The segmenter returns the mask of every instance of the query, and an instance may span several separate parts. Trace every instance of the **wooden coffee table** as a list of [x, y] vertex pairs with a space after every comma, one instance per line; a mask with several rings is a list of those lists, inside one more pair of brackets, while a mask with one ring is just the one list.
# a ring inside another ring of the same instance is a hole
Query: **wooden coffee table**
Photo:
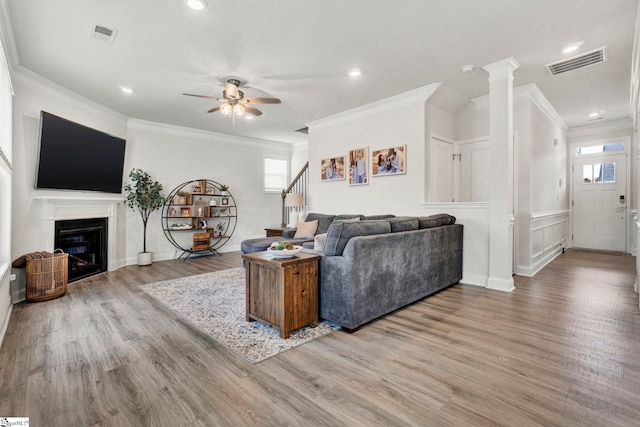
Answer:
[[246, 320], [251, 321], [255, 320], [279, 330], [281, 337], [285, 339], [289, 337], [291, 331], [308, 325], [314, 327], [318, 325], [318, 263], [320, 256], [302, 252], [291, 258], [275, 258], [266, 251], [246, 254], [241, 255], [245, 259], [246, 277]]

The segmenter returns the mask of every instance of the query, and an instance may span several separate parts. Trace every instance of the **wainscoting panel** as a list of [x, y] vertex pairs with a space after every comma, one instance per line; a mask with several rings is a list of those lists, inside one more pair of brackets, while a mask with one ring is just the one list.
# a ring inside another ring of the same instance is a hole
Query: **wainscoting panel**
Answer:
[[530, 277], [535, 274], [559, 254], [568, 246], [569, 240], [569, 210], [533, 213], [530, 217], [529, 237], [531, 258], [528, 261], [528, 265], [518, 265], [516, 269], [516, 274]]

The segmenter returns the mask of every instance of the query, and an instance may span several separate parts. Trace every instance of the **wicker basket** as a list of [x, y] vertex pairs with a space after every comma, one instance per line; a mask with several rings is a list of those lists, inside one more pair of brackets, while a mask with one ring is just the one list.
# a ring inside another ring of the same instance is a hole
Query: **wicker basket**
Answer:
[[68, 270], [68, 253], [54, 252], [53, 256], [48, 258], [40, 258], [28, 259], [26, 262], [26, 292], [25, 297], [27, 302], [36, 302], [49, 300], [63, 296], [67, 292]]

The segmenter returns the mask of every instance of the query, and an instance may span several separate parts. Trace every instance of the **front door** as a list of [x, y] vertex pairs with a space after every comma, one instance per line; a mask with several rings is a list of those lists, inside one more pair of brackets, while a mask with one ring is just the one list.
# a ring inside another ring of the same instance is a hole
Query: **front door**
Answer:
[[573, 167], [573, 247], [617, 251], [626, 251], [625, 239], [626, 233], [626, 208], [627, 204], [626, 195], [626, 154], [617, 154], [580, 158], [575, 158]]

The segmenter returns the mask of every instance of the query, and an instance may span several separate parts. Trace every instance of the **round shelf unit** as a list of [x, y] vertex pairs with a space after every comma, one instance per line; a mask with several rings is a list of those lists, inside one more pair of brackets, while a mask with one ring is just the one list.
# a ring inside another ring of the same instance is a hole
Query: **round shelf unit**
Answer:
[[217, 251], [228, 242], [236, 228], [237, 222], [237, 207], [232, 194], [227, 191], [221, 191], [223, 185], [218, 182], [207, 179], [197, 179], [182, 183], [173, 189], [167, 197], [167, 201], [162, 210], [161, 218], [163, 231], [166, 237], [173, 246], [182, 251], [178, 259], [186, 259], [193, 254], [221, 254]]

